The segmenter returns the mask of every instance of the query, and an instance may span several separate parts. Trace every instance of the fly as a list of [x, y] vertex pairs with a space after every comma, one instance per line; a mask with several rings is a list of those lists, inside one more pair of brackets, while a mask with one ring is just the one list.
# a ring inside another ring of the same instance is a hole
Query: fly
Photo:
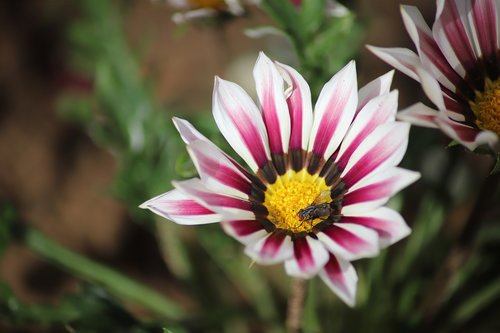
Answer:
[[330, 192], [331, 191], [327, 190], [320, 193], [314, 200], [311, 204], [304, 208], [298, 211], [297, 216], [300, 221], [311, 221], [318, 218], [322, 219], [326, 219], [326, 218], [334, 213], [334, 209], [331, 207], [330, 202], [325, 202], [325, 200], [331, 200]]

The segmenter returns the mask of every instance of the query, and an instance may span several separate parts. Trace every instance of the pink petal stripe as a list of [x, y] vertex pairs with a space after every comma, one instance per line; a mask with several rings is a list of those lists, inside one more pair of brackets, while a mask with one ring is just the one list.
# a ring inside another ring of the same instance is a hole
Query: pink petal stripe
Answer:
[[[188, 150], [197, 169], [202, 179], [207, 187], [215, 191], [223, 192], [226, 194], [233, 195], [244, 198], [248, 198], [252, 190], [252, 185], [248, 178], [226, 158], [224, 154], [213, 148], [209, 143], [201, 141], [197, 141], [188, 146]], [[211, 187], [211, 180], [215, 181], [217, 186]]]
[[249, 244], [245, 249], [245, 253], [257, 262], [263, 264], [273, 264], [284, 261], [293, 256], [293, 251], [292, 242], [289, 236], [287, 236], [283, 233], [273, 232], [257, 242], [253, 244]]
[[413, 6], [402, 6], [401, 9], [402, 16], [407, 30], [416, 46], [421, 60], [424, 67], [433, 72], [437, 77], [441, 84], [442, 84], [452, 91], [456, 90], [456, 86], [460, 84], [463, 80], [449, 64], [433, 37], [430, 29], [424, 20], [419, 10]]
[[221, 217], [212, 211], [201, 205], [190, 197], [185, 195], [177, 190], [173, 190], [151, 199], [140, 205], [140, 208], [147, 209], [165, 218], [173, 221], [179, 224], [185, 224], [190, 225], [210, 223], [219, 222]]
[[261, 230], [263, 230], [262, 224], [259, 222], [255, 220], [234, 220], [236, 221], [232, 221], [224, 222], [224, 224], [229, 224], [230, 226], [238, 236], [247, 236]]
[[336, 257], [331, 254], [327, 263], [324, 268], [319, 274], [321, 278], [333, 292], [337, 294], [346, 304], [352, 307], [354, 306], [356, 298], [356, 287], [358, 279], [357, 275], [351, 263]]
[[402, 121], [406, 121], [412, 124], [420, 126], [434, 128], [438, 128], [436, 123], [436, 119], [439, 115], [439, 111], [432, 109], [421, 103], [417, 103], [401, 111], [397, 115], [397, 119]]
[[343, 205], [343, 212], [345, 215], [346, 206], [376, 201], [378, 205], [382, 205], [392, 196], [408, 185], [416, 181], [420, 177], [420, 173], [395, 167], [366, 178], [348, 191], [344, 196]]
[[357, 225], [342, 222], [341, 223], [337, 223], [325, 229], [321, 232], [318, 235], [319, 240], [333, 253], [347, 260], [354, 260], [362, 258], [371, 257], [377, 255], [379, 251], [378, 244], [378, 237], [375, 232], [367, 228]]
[[243, 199], [215, 193], [205, 187], [205, 185], [197, 178], [183, 181], [174, 181], [173, 184], [176, 188], [202, 205], [220, 214], [225, 216], [225, 220], [228, 217], [234, 217], [230, 219], [252, 219], [255, 217], [254, 208], [251, 202]]
[[406, 123], [397, 122], [393, 123], [387, 123], [380, 126], [367, 137], [357, 148], [341, 176], [345, 185], [349, 188], [368, 175], [384, 166], [394, 166], [400, 162], [406, 150], [408, 141], [409, 125]]
[[269, 145], [271, 153], [276, 154], [282, 154], [288, 152], [288, 147], [290, 135], [290, 119], [284, 93], [284, 82], [278, 71], [272, 61], [261, 51], [253, 71], [256, 84], [256, 89], [261, 105], [264, 122], [266, 127], [269, 140]]
[[484, 57], [496, 56], [497, 44], [497, 20], [496, 13], [497, 7], [495, 0], [473, 0], [472, 3], [473, 23], [482, 53]]
[[[438, 34], [440, 29], [442, 29], [446, 38], [454, 52], [458, 60], [463, 66], [467, 72], [473, 71], [475, 69], [476, 57], [470, 38], [467, 33], [466, 28], [466, 24], [467, 16], [461, 17], [457, 5], [459, 1], [438, 1], [438, 8], [437, 17], [432, 31]], [[465, 6], [465, 1], [460, 1], [461, 6]], [[443, 51], [443, 47], [440, 44], [440, 46]], [[442, 11], [438, 9], [442, 7]], [[447, 56], [444, 50], [443, 53]], [[436, 38], [437, 41], [441, 40]]]
[[398, 92], [396, 91], [391, 92], [391, 93], [375, 98], [368, 102], [355, 119], [349, 130], [348, 134], [342, 143], [336, 162], [337, 166], [342, 170], [344, 169], [353, 153], [369, 134], [371, 134], [376, 127], [386, 122], [394, 120], [397, 109]]
[[316, 104], [314, 118], [308, 150], [312, 152], [317, 156], [321, 157], [327, 160], [338, 147], [344, 136], [355, 114], [357, 103], [357, 82], [355, 64], [353, 60], [335, 75], [323, 88]]
[[482, 144], [487, 144], [495, 149], [497, 143], [499, 138], [495, 133], [488, 131], [482, 131], [472, 127], [462, 124], [456, 122], [446, 117], [436, 117], [436, 122], [443, 132], [453, 139], [457, 140], [459, 142], [470, 150], [472, 151]]
[[242, 88], [236, 84], [231, 82], [216, 78], [214, 90], [213, 103], [213, 112], [215, 120], [221, 132], [232, 147], [247, 163], [254, 172], [266, 165], [270, 158], [267, 142], [267, 136], [261, 115], [254, 103]]
[[376, 231], [379, 236], [380, 243], [383, 248], [396, 242], [409, 235], [411, 231], [404, 221], [404, 220], [399, 213], [386, 207], [377, 208], [379, 209], [354, 216], [344, 216], [343, 219], [346, 223], [351, 223], [358, 224]]
[[298, 263], [299, 268], [303, 271], [308, 271], [314, 268], [314, 260], [311, 249], [308, 244], [306, 238], [300, 238], [293, 241], [294, 255]]
[[263, 228], [261, 223], [255, 220], [232, 220], [228, 221], [222, 221], [221, 224], [225, 232], [239, 241], [243, 244], [247, 245], [254, 244], [260, 240], [265, 238], [269, 234]]
[[296, 238], [293, 242], [294, 256], [285, 262], [285, 269], [287, 274], [293, 276], [303, 278], [310, 278], [317, 274], [320, 269], [325, 265], [329, 257], [329, 253], [321, 242], [308, 236], [301, 238]]
[[311, 93], [308, 85], [304, 79], [296, 70], [289, 66], [283, 64], [277, 63], [278, 68], [281, 72], [285, 80], [289, 85], [291, 89], [290, 94], [286, 101], [288, 106], [291, 124], [290, 149], [297, 150], [306, 150], [310, 131], [312, 123], [312, 114]]
[[212, 142], [195, 129], [194, 126], [187, 121], [181, 118], [173, 117], [173, 121], [175, 126], [179, 132], [184, 142], [189, 145], [197, 141], [202, 141], [207, 143], [211, 146], [221, 154], [228, 160], [247, 178], [251, 177], [250, 173], [244, 169], [241, 165], [229, 156], [219, 148]]

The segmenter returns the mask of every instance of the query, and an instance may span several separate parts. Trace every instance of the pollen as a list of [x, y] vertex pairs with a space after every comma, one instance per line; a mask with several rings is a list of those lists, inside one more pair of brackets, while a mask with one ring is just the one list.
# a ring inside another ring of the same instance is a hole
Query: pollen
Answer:
[[492, 131], [499, 135], [500, 135], [500, 79], [493, 81], [487, 79], [485, 83], [484, 91], [480, 92], [476, 91], [476, 96], [474, 101], [469, 104], [476, 117], [476, 124], [479, 128]]
[[298, 173], [291, 171], [281, 177], [273, 184], [268, 186], [266, 191], [264, 204], [269, 212], [268, 218], [278, 229], [282, 229], [293, 233], [310, 232], [314, 226], [322, 221], [318, 218], [313, 220], [305, 221], [301, 221], [296, 214], [302, 209], [307, 207], [312, 204], [319, 195], [326, 190], [331, 188], [325, 184], [323, 177], [312, 176], [304, 170]]

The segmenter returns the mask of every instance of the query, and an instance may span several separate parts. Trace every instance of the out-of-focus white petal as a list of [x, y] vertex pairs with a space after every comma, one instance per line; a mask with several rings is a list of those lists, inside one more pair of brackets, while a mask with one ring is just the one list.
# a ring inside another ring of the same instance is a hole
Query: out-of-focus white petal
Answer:
[[397, 118], [402, 121], [406, 121], [412, 124], [425, 127], [434, 128], [438, 128], [436, 121], [435, 121], [439, 114], [439, 111], [432, 109], [421, 103], [417, 103], [397, 113]]

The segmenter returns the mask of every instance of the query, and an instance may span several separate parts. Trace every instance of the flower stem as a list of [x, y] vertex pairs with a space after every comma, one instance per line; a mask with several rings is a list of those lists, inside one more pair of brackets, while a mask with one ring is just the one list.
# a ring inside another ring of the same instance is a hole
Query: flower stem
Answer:
[[438, 317], [441, 307], [446, 299], [447, 288], [450, 281], [471, 254], [475, 240], [488, 209], [492, 207], [494, 202], [494, 196], [500, 181], [500, 172], [487, 177], [482, 185], [474, 206], [469, 216], [462, 229], [458, 234], [456, 242], [443, 262], [433, 280], [430, 288], [423, 300], [423, 304], [424, 320], [423, 325], [427, 328], [431, 328], [440, 321]]
[[307, 281], [303, 279], [295, 278], [292, 283], [291, 291], [288, 302], [287, 318], [286, 323], [288, 333], [300, 333], [303, 325], [303, 318], [304, 302], [305, 298]]

